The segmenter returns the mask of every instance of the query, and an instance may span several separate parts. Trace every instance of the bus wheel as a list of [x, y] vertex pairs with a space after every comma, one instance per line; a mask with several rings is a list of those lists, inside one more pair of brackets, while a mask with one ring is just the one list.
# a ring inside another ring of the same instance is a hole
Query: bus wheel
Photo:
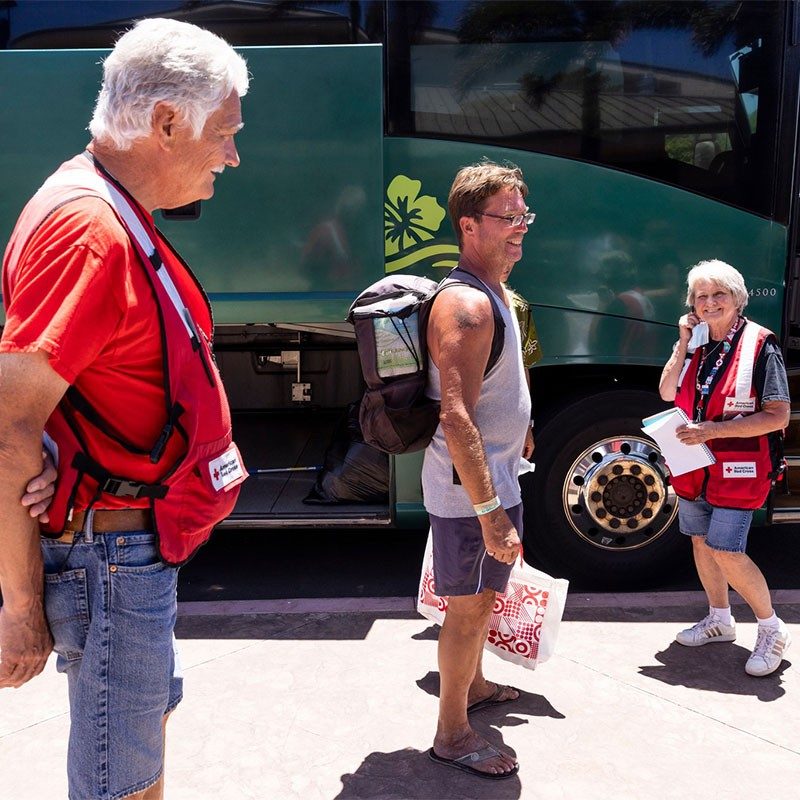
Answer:
[[641, 432], [641, 419], [665, 407], [656, 395], [647, 392], [627, 390], [600, 394], [580, 401], [562, 410], [537, 432], [534, 459], [537, 470], [523, 481], [525, 557], [532, 563], [544, 565], [558, 574], [599, 587], [645, 585], [665, 575], [678, 557], [687, 552], [685, 538], [677, 530], [677, 499], [670, 485], [664, 461], [656, 445]]

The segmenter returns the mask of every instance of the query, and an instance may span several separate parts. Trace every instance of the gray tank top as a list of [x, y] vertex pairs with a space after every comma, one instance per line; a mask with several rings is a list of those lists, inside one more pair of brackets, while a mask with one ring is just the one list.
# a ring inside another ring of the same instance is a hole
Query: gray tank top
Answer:
[[[523, 366], [519, 328], [513, 313], [487, 285], [486, 289], [494, 295], [505, 325], [503, 349], [497, 362], [484, 378], [475, 411], [475, 420], [483, 440], [491, 476], [500, 501], [505, 509], [521, 503], [518, 471], [531, 411], [530, 397]], [[427, 511], [437, 516], [450, 518], [475, 516], [472, 502], [463, 487], [455, 481], [454, 469], [440, 424], [424, 454], [422, 478], [424, 504]], [[436, 365], [429, 358], [427, 395], [436, 400], [441, 400], [440, 374]], [[479, 498], [483, 502], [491, 498]]]

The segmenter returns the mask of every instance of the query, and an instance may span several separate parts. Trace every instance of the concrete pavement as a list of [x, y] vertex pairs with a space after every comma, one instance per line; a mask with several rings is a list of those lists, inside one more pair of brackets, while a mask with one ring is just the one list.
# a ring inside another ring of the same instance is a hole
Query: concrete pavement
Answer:
[[[385, 798], [389, 800], [499, 799], [698, 800], [703, 798], [795, 800], [800, 794], [800, 742], [796, 734], [800, 712], [800, 678], [790, 662], [800, 658], [800, 592], [778, 592], [775, 609], [788, 622], [796, 643], [778, 672], [764, 679], [749, 678], [742, 669], [755, 637], [755, 624], [745, 607], [733, 607], [738, 620], [738, 642], [691, 649], [673, 643], [674, 633], [707, 613], [700, 593], [570, 596], [555, 656], [533, 673], [486, 655], [486, 676], [521, 688], [519, 701], [482, 710], [473, 716], [473, 724], [491, 742], [511, 749], [521, 762], [518, 776], [503, 782], [481, 780], [432, 763], [427, 758], [437, 714], [436, 628], [415, 614], [411, 599], [311, 601], [273, 601], [269, 603], [182, 604], [177, 632], [185, 677], [185, 698], [167, 726], [167, 800], [291, 800]], [[68, 722], [65, 679], [52, 666], [24, 688], [0, 692], [0, 799], [5, 800], [48, 800], [66, 797], [64, 768]]]

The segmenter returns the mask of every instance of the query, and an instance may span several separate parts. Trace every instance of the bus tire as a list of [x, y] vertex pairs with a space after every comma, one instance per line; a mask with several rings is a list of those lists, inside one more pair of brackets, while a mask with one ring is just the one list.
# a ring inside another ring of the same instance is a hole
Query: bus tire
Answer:
[[666, 407], [655, 393], [631, 390], [609, 391], [574, 403], [555, 414], [541, 430], [536, 431], [533, 474], [522, 478], [524, 510], [524, 547], [526, 560], [562, 576], [599, 588], [657, 585], [680, 558], [691, 559], [689, 544], [677, 529], [677, 504], [660, 451], [641, 431], [641, 419]]

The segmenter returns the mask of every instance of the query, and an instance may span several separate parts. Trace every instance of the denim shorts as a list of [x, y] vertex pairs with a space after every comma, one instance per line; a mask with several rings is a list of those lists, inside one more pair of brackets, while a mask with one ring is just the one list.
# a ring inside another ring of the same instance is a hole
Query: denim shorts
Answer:
[[753, 514], [752, 510], [726, 508], [712, 506], [703, 498], [693, 501], [679, 498], [679, 527], [681, 532], [687, 535], [704, 537], [706, 545], [714, 550], [744, 554]]
[[73, 545], [41, 538], [45, 572], [45, 609], [58, 656], [56, 669], [67, 674], [70, 709], [70, 729], [68, 749], [69, 800], [120, 800], [157, 782], [163, 769], [163, 716], [181, 702], [182, 683], [173, 634], [177, 609], [177, 569], [163, 564], [158, 555], [155, 534], [147, 531], [92, 533], [90, 523], [84, 533], [76, 533]]
[[[493, 589], [501, 594], [506, 589], [513, 565], [501, 562], [488, 555], [486, 551], [480, 524], [477, 517], [444, 518], [429, 514], [433, 544], [433, 566], [435, 591], [440, 596], [458, 596], [478, 594], [485, 589]], [[519, 504], [505, 510], [522, 540], [523, 506]]]

